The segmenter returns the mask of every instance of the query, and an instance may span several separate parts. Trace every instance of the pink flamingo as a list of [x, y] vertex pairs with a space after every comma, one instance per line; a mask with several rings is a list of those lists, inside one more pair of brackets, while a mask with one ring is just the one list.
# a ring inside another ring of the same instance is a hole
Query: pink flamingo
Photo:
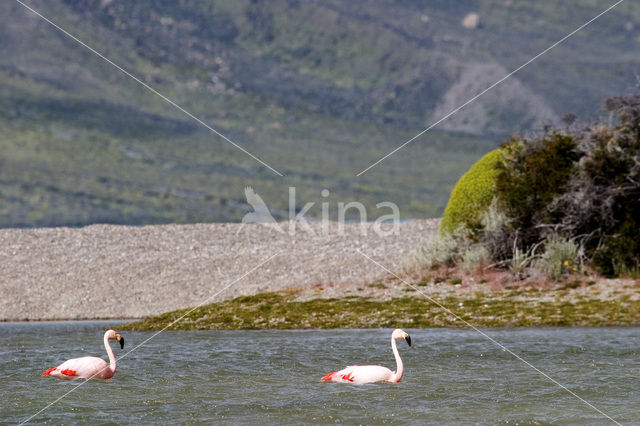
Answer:
[[102, 358], [87, 356], [68, 360], [58, 366], [47, 369], [41, 376], [52, 376], [64, 380], [74, 380], [78, 378], [94, 378], [106, 380], [110, 378], [115, 374], [117, 366], [113, 352], [109, 344], [109, 340], [114, 339], [120, 343], [121, 350], [124, 346], [124, 340], [121, 335], [110, 329], [105, 332], [104, 337], [104, 343], [110, 362], [108, 365]]
[[391, 345], [397, 365], [396, 372], [393, 372], [386, 367], [373, 365], [355, 366], [349, 366], [339, 371], [329, 373], [322, 377], [321, 381], [328, 381], [352, 383], [357, 384], [361, 384], [379, 382], [388, 382], [395, 383], [400, 382], [403, 375], [403, 364], [398, 352], [396, 345], [396, 340], [404, 338], [409, 346], [411, 346], [411, 338], [407, 333], [400, 329], [395, 329], [391, 335]]

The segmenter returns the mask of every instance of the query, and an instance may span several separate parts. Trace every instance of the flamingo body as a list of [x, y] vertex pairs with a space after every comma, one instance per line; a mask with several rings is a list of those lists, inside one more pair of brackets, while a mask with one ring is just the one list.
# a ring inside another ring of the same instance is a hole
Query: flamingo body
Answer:
[[87, 356], [68, 360], [57, 366], [49, 369], [42, 374], [44, 376], [52, 376], [64, 380], [73, 380], [79, 378], [94, 378], [106, 380], [110, 378], [115, 374], [115, 370], [111, 370], [108, 363], [102, 359], [97, 357]]
[[329, 381], [349, 383], [360, 384], [379, 382], [391, 382], [394, 374], [391, 370], [383, 366], [369, 365], [364, 365], [362, 366], [349, 366], [339, 371], [329, 373], [322, 377], [321, 381]]
[[124, 339], [113, 330], [108, 330], [104, 336], [104, 343], [109, 359], [109, 363], [102, 359], [97, 357], [87, 356], [67, 360], [58, 366], [47, 369], [41, 376], [52, 376], [64, 380], [74, 380], [80, 378], [93, 378], [105, 380], [111, 378], [115, 373], [117, 368], [117, 364], [112, 350], [109, 344], [109, 339], [114, 339], [120, 342], [121, 349], [124, 347]]
[[350, 366], [338, 371], [329, 373], [322, 377], [320, 381], [328, 381], [345, 383], [362, 384], [380, 382], [388, 382], [397, 383], [402, 379], [403, 373], [403, 364], [398, 352], [396, 344], [396, 339], [404, 338], [410, 346], [411, 340], [408, 334], [402, 330], [396, 328], [391, 335], [391, 346], [396, 360], [397, 368], [395, 372], [383, 366], [371, 365]]

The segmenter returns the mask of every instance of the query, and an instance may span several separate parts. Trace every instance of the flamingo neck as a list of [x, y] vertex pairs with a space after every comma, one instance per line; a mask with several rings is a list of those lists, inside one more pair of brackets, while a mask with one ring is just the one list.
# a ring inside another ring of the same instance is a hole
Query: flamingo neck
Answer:
[[390, 381], [396, 383], [400, 381], [403, 375], [403, 363], [400, 356], [397, 348], [395, 339], [392, 336], [391, 342], [392, 350], [394, 354], [396, 362], [396, 372], [392, 376]]
[[117, 366], [116, 358], [115, 357], [111, 347], [109, 343], [109, 339], [107, 333], [105, 333], [104, 338], [104, 344], [108, 355], [109, 361], [109, 368], [113, 374], [114, 373], [115, 373]]

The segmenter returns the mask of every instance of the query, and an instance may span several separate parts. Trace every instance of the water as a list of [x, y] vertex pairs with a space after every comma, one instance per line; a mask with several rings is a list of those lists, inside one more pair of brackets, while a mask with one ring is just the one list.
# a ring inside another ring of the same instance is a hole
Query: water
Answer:
[[[106, 356], [102, 343], [102, 330], [114, 323], [88, 322], [0, 324], [0, 423], [19, 423], [69, 391], [67, 396], [33, 419], [33, 423], [148, 424], [295, 424], [306, 423], [419, 424], [454, 423], [477, 424], [608, 424], [606, 418], [472, 330], [442, 329], [407, 330], [412, 336], [413, 348], [398, 342], [405, 365], [405, 376], [400, 384], [351, 385], [319, 382], [322, 375], [350, 364], [371, 363], [396, 368], [389, 345], [390, 330], [255, 331], [164, 332], [120, 361], [116, 376], [108, 382], [90, 381], [80, 386], [83, 381], [67, 382], [40, 375], [44, 370], [68, 358], [86, 355]], [[487, 330], [488, 334], [621, 423], [640, 424], [640, 328], [548, 328], [540, 329]], [[116, 355], [121, 355], [153, 334], [127, 332], [125, 351], [113, 344]]]

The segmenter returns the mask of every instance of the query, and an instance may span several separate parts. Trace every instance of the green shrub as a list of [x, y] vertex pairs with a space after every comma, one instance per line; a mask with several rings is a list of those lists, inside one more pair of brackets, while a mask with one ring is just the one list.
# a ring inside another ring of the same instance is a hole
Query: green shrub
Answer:
[[541, 258], [536, 262], [535, 266], [551, 279], [558, 281], [570, 274], [581, 270], [582, 247], [574, 241], [563, 238], [552, 236], [547, 239], [545, 246], [545, 251]]
[[496, 193], [501, 205], [510, 219], [513, 230], [518, 231], [520, 246], [525, 248], [542, 240], [545, 229], [541, 225], [557, 223], [559, 214], [547, 208], [556, 196], [563, 193], [580, 156], [577, 150], [576, 136], [553, 132], [536, 139], [519, 141], [512, 139], [511, 144], [504, 148], [504, 160], [497, 165], [496, 182]]
[[565, 228], [563, 232], [570, 235], [588, 235], [585, 243], [586, 253], [599, 272], [607, 276], [617, 276], [621, 271], [638, 269], [640, 262], [640, 95], [618, 97], [607, 100], [606, 107], [618, 120], [618, 125], [598, 125], [589, 127], [582, 132], [580, 146], [582, 158], [578, 165], [578, 172], [574, 174], [565, 192], [551, 208], [562, 213], [560, 224]]
[[423, 243], [414, 248], [410, 254], [405, 269], [410, 271], [424, 269], [428, 269], [440, 265], [444, 265], [452, 263], [459, 243], [458, 239], [451, 234], [434, 234]]
[[485, 155], [462, 177], [453, 190], [440, 226], [441, 237], [457, 235], [450, 240], [458, 245], [447, 247], [448, 262], [459, 262], [466, 269], [492, 259], [497, 265], [509, 266], [518, 276], [526, 276], [532, 267], [543, 271], [557, 281], [569, 273], [579, 271], [586, 262], [605, 276], [637, 275], [640, 270], [640, 95], [612, 98], [607, 101], [606, 107], [618, 121], [615, 125], [596, 124], [569, 131], [547, 130], [542, 136], [529, 139], [512, 139], [500, 148]]
[[466, 272], [471, 272], [477, 269], [490, 263], [491, 259], [491, 255], [488, 249], [484, 245], [480, 244], [475, 244], [468, 247], [462, 254], [461, 263], [462, 269]]
[[616, 276], [621, 276], [636, 279], [640, 276], [640, 265], [633, 266], [629, 266], [623, 263], [614, 263], [614, 272]]
[[440, 226], [441, 233], [452, 233], [462, 225], [473, 233], [482, 227], [481, 220], [482, 213], [490, 206], [495, 194], [494, 182], [497, 172], [497, 166], [501, 161], [503, 156], [501, 150], [497, 149], [486, 154], [475, 163], [460, 179], [453, 190], [444, 212]]
[[602, 244], [593, 251], [592, 260], [593, 266], [602, 274], [608, 277], [614, 277], [620, 275], [629, 275], [624, 271], [632, 271], [640, 267], [640, 227], [638, 223], [638, 219], [629, 219], [618, 225], [619, 232], [612, 235], [607, 235], [602, 238]]
[[497, 198], [494, 198], [488, 208], [482, 213], [481, 218], [482, 228], [477, 236], [477, 240], [488, 250], [490, 259], [498, 262], [502, 262], [511, 258], [513, 254], [513, 243], [516, 236], [510, 232], [509, 219], [503, 211], [499, 208]]

